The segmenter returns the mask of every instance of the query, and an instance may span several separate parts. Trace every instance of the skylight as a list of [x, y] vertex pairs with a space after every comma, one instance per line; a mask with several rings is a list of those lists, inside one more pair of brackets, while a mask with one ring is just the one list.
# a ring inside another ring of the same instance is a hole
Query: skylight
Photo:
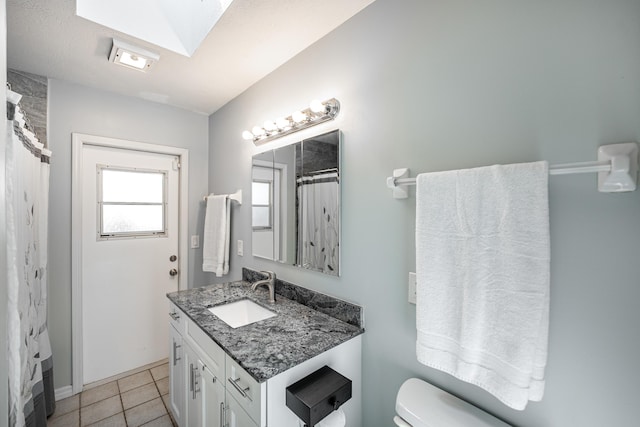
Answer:
[[232, 0], [113, 0], [108, 1], [100, 0], [76, 0], [76, 15], [110, 28], [185, 56], [191, 57], [229, 6]]

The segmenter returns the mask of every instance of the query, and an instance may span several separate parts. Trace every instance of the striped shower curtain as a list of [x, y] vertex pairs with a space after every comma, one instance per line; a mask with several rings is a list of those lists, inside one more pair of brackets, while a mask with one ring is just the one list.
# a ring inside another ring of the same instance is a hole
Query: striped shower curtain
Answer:
[[25, 117], [18, 103], [21, 95], [7, 90], [8, 110], [6, 157], [7, 244], [8, 328], [9, 426], [46, 426], [46, 417], [52, 413], [55, 407], [52, 358], [47, 323], [47, 232], [48, 210], [49, 168], [50, 153], [25, 126]]

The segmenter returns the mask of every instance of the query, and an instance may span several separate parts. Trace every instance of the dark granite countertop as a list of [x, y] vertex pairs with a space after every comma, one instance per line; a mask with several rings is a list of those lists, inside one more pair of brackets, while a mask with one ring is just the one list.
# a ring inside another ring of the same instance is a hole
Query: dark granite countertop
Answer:
[[[253, 292], [248, 281], [239, 281], [174, 292], [166, 295], [175, 304], [228, 354], [232, 358], [237, 362], [258, 382], [263, 382], [303, 362], [363, 333], [364, 329], [344, 322], [279, 295], [275, 304], [268, 303], [268, 291], [263, 287]], [[249, 299], [277, 313], [277, 316], [234, 329], [207, 310], [211, 307], [224, 304], [246, 298]]]

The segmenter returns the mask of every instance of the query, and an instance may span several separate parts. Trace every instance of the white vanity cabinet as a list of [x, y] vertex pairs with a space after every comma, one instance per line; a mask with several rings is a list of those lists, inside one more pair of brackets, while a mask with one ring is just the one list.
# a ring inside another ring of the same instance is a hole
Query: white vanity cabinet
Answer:
[[[247, 408], [251, 407], [251, 399], [257, 399], [260, 408], [260, 385], [256, 382], [238, 365], [233, 370], [234, 375], [227, 378], [235, 379], [233, 387], [241, 387], [233, 393], [241, 397], [240, 390], [245, 394], [242, 403], [238, 402], [225, 387], [226, 372], [225, 368], [227, 356], [224, 351], [178, 308], [171, 303], [170, 307], [171, 325], [170, 383], [170, 398], [172, 414], [180, 427], [258, 427], [258, 423], [247, 414]], [[259, 421], [261, 414], [258, 410], [257, 415]], [[184, 319], [177, 323], [176, 319]], [[234, 363], [229, 357], [230, 362]]]
[[285, 404], [286, 387], [327, 364], [353, 381], [352, 398], [342, 406], [346, 414], [349, 426], [361, 427], [361, 366], [361, 337], [357, 336], [321, 354], [303, 362], [263, 382], [259, 383], [179, 309], [171, 303], [171, 312], [176, 312], [184, 321], [176, 329], [172, 324], [172, 334], [179, 332], [179, 336], [172, 335], [172, 343], [179, 343], [176, 352], [172, 347], [170, 376], [171, 408], [174, 418], [180, 427], [299, 427], [299, 420]]

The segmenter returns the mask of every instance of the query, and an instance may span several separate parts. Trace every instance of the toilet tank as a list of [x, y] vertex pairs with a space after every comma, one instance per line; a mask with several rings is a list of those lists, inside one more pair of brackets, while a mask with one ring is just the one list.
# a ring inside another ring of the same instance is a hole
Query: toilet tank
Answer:
[[428, 383], [416, 378], [411, 378], [404, 382], [398, 392], [396, 402], [396, 411], [399, 417], [413, 427], [509, 427], [509, 425], [476, 407]]

